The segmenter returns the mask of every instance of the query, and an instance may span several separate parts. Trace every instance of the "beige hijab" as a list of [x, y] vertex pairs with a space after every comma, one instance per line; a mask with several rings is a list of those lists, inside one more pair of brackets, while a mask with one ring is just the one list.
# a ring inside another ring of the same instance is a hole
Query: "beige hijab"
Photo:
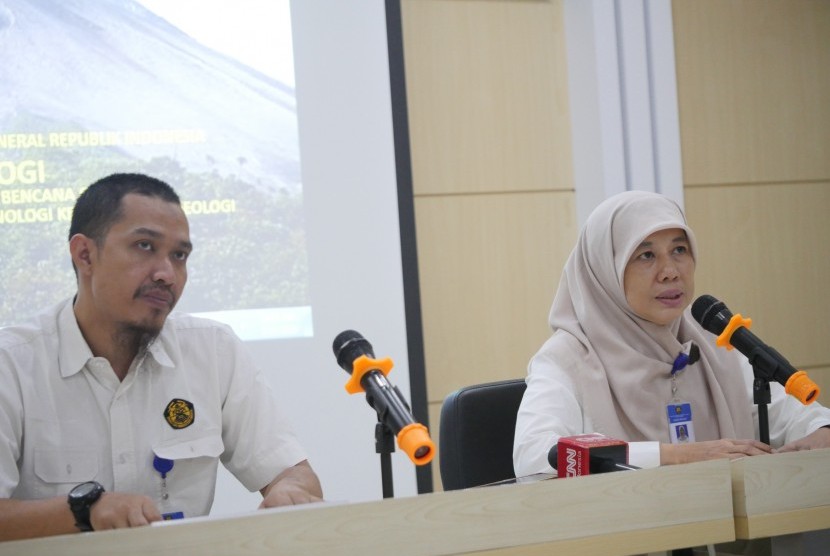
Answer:
[[550, 324], [554, 331], [566, 331], [578, 339], [587, 350], [589, 364], [580, 369], [575, 379], [580, 386], [586, 411], [598, 432], [629, 441], [654, 440], [669, 443], [666, 406], [672, 399], [670, 372], [675, 358], [693, 341], [700, 349], [700, 361], [686, 368], [677, 378], [679, 399], [692, 404], [694, 433], [697, 441], [725, 438], [753, 438], [752, 403], [741, 376], [740, 355], [715, 346], [713, 335], [703, 330], [691, 317], [689, 308], [669, 326], [656, 325], [637, 316], [626, 301], [623, 280], [626, 264], [637, 246], [651, 233], [676, 227], [685, 230], [694, 256], [697, 252], [695, 238], [679, 206], [666, 197], [651, 192], [629, 191], [604, 200], [590, 215], [567, 262], [550, 314]]

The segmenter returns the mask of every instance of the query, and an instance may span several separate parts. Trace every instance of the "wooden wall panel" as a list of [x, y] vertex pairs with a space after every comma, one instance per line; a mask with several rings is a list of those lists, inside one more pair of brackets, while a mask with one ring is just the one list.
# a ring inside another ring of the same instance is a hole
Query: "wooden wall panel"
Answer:
[[541, 0], [405, 0], [402, 4], [405, 57], [414, 185], [416, 195], [435, 194], [566, 189], [572, 188], [572, 177], [565, 46], [560, 3]]
[[565, 261], [577, 237], [573, 193], [538, 193], [504, 194], [416, 198], [424, 340], [429, 401], [438, 402], [453, 390], [468, 384], [525, 376], [528, 361], [548, 336], [547, 315]]
[[680, 123], [685, 184], [785, 183], [790, 181], [827, 180], [830, 175], [830, 2], [823, 0], [673, 0]]
[[804, 368], [812, 380], [818, 385], [821, 390], [819, 397], [819, 401], [825, 406], [830, 406], [830, 366], [822, 366], [824, 367], [810, 368]]
[[827, 290], [830, 279], [830, 220], [827, 215], [830, 204], [830, 182], [703, 188], [687, 188], [685, 194], [687, 216], [700, 244], [696, 277], [696, 295], [708, 293], [724, 301], [731, 310], [752, 318], [754, 332], [795, 364], [807, 367], [830, 364], [830, 295]]

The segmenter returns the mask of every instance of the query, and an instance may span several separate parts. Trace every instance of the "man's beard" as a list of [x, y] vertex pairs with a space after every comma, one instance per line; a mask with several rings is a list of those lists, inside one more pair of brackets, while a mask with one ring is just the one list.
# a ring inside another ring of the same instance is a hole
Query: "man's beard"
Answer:
[[120, 323], [117, 328], [114, 334], [114, 338], [117, 343], [127, 348], [133, 353], [138, 354], [145, 350], [159, 334], [161, 330], [161, 326], [151, 326], [133, 323]]

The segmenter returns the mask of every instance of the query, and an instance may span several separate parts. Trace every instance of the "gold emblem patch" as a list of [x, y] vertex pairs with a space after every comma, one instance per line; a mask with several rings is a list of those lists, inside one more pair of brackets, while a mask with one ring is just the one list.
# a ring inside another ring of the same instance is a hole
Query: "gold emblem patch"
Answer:
[[170, 401], [164, 412], [164, 416], [169, 425], [175, 429], [182, 429], [187, 427], [193, 423], [195, 416], [195, 412], [193, 404], [186, 400], [176, 398]]

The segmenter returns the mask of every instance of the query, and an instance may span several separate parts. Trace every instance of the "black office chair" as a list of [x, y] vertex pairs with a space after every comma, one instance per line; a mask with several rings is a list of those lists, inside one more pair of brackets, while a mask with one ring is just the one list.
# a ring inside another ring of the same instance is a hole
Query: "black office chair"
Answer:
[[464, 387], [450, 394], [444, 399], [441, 410], [439, 440], [440, 472], [444, 490], [456, 490], [515, 478], [512, 457], [513, 443], [517, 413], [526, 385], [524, 379], [513, 379]]

